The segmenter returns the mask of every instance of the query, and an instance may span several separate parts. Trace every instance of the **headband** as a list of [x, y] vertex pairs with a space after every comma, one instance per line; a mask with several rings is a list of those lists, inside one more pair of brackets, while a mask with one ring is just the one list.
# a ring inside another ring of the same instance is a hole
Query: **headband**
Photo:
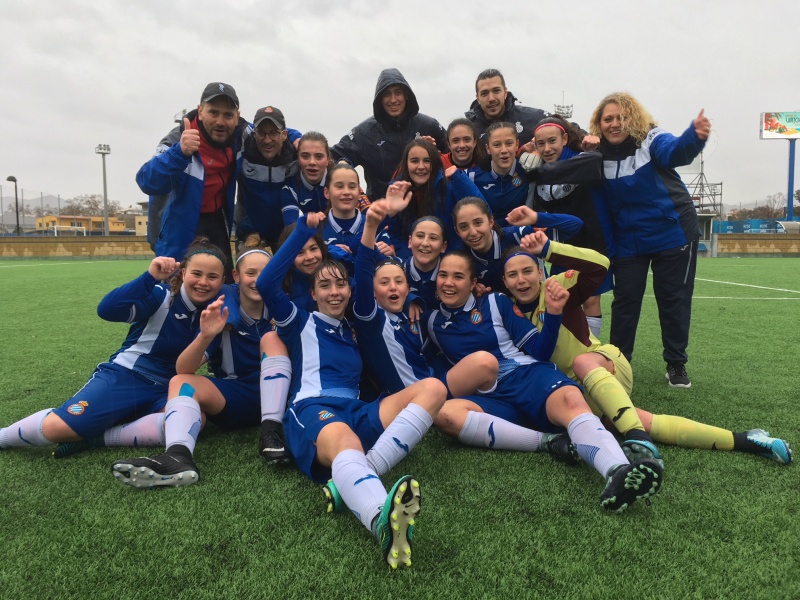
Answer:
[[257, 249], [252, 249], [245, 252], [238, 257], [237, 258], [233, 267], [236, 268], [241, 260], [246, 256], [250, 254], [257, 253], [263, 254], [267, 256], [270, 260], [273, 256], [268, 252], [262, 249], [256, 248]]
[[510, 254], [503, 263], [503, 271], [508, 261], [515, 257], [520, 256], [526, 256], [534, 260], [537, 264], [537, 266], [541, 267], [540, 260], [539, 258], [528, 252], [524, 251], [521, 251]]
[[412, 231], [421, 223], [427, 221], [433, 222], [439, 226], [440, 228], [444, 229], [443, 222], [439, 218], [435, 216], [430, 215], [428, 216], [424, 216], [418, 219], [414, 222], [412, 227]]
[[404, 265], [402, 260], [398, 257], [394, 256], [388, 256], [381, 259], [376, 265], [374, 269], [374, 273], [377, 273], [378, 270], [384, 266], [391, 265], [398, 266], [405, 271]]
[[226, 264], [225, 260], [221, 253], [215, 249], [208, 247], [202, 247], [191, 251], [187, 253], [183, 263], [187, 262], [193, 256], [199, 254], [208, 254], [217, 258], [224, 265]]
[[559, 129], [564, 133], [567, 133], [564, 127], [557, 123], [545, 123], [536, 127], [534, 131], [534, 135], [539, 129], [545, 127], [553, 126]]

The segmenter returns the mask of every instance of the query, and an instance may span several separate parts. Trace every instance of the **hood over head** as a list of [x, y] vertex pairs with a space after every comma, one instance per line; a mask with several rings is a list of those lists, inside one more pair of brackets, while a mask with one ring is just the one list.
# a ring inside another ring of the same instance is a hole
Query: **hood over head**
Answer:
[[[400, 121], [405, 121], [419, 113], [419, 106], [415, 95], [408, 83], [400, 71], [395, 68], [389, 68], [381, 71], [377, 81], [373, 103], [373, 114], [376, 120], [383, 124], [397, 123]], [[406, 109], [402, 116], [398, 119], [394, 119], [387, 114], [383, 107], [381, 98], [383, 91], [391, 85], [400, 85], [404, 87], [406, 91]]]

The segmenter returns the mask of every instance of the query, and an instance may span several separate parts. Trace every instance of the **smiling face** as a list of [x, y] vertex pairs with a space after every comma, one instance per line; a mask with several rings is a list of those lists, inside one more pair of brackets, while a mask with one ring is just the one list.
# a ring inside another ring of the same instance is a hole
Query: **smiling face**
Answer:
[[375, 298], [379, 306], [388, 312], [397, 313], [402, 312], [404, 304], [409, 292], [409, 288], [405, 273], [402, 267], [396, 264], [387, 264], [380, 267], [375, 273], [373, 281]]
[[274, 160], [279, 154], [283, 144], [286, 140], [288, 134], [286, 130], [281, 130], [269, 119], [263, 119], [255, 130], [255, 138], [257, 147], [260, 153], [265, 160], [270, 161]]
[[464, 257], [451, 254], [443, 257], [437, 274], [436, 286], [439, 299], [447, 308], [458, 308], [466, 304], [478, 280], [471, 275], [468, 262]]
[[554, 125], [550, 126], [542, 126], [537, 129], [534, 135], [534, 144], [537, 152], [539, 152], [542, 158], [545, 163], [552, 163], [557, 161], [561, 155], [564, 147], [568, 144], [568, 135], [557, 126]]
[[256, 287], [256, 281], [266, 265], [269, 261], [269, 256], [261, 252], [254, 252], [243, 257], [237, 264], [237, 268], [233, 270], [233, 275], [234, 279], [239, 285], [240, 304], [244, 306], [248, 303], [251, 307], [263, 302], [262, 298]]
[[458, 125], [452, 128], [448, 136], [448, 144], [451, 154], [452, 163], [459, 167], [466, 167], [472, 164], [474, 152], [477, 142], [472, 129], [465, 125]]
[[311, 293], [312, 297], [317, 304], [318, 311], [336, 319], [343, 319], [351, 294], [351, 290], [347, 273], [334, 268], [326, 267], [316, 273]]
[[490, 78], [479, 80], [476, 84], [477, 90], [476, 94], [477, 100], [488, 120], [496, 120], [504, 113], [507, 94], [507, 90], [500, 76], [496, 76]]
[[521, 255], [512, 257], [505, 263], [503, 279], [506, 286], [509, 291], [520, 303], [527, 304], [531, 303], [539, 296], [541, 284], [541, 272], [536, 261], [529, 256]]
[[509, 173], [515, 163], [518, 146], [518, 140], [516, 131], [507, 127], [503, 127], [495, 130], [491, 133], [487, 143], [487, 150], [491, 158], [493, 170], [497, 173], [503, 175]]
[[198, 106], [198, 114], [197, 118], [203, 125], [209, 136], [214, 142], [223, 143], [227, 141], [233, 134], [239, 119], [239, 111], [226, 96], [218, 96]]
[[300, 252], [294, 257], [294, 266], [297, 270], [305, 275], [310, 276], [322, 260], [323, 256], [322, 251], [319, 244], [315, 238], [311, 238], [306, 243]]
[[399, 118], [405, 111], [407, 104], [405, 90], [401, 85], [394, 84], [389, 86], [382, 92], [381, 97], [382, 106], [387, 114], [393, 118]]
[[441, 254], [446, 250], [446, 243], [442, 229], [436, 221], [424, 220], [418, 223], [410, 235], [408, 246], [411, 250], [414, 262], [416, 267], [426, 272], [432, 270]]
[[325, 197], [330, 201], [331, 207], [334, 217], [343, 219], [352, 218], [356, 215], [359, 196], [359, 178], [357, 173], [354, 169], [348, 168], [339, 168], [331, 171], [327, 184], [324, 190]]
[[224, 267], [220, 259], [210, 254], [201, 252], [191, 256], [182, 270], [183, 287], [192, 303], [197, 306], [208, 304], [219, 292], [224, 280]]
[[492, 230], [494, 223], [494, 219], [490, 216], [476, 204], [464, 204], [455, 215], [455, 225], [457, 233], [467, 246], [479, 253], [487, 253], [491, 247], [493, 241]]
[[303, 141], [298, 149], [298, 165], [308, 183], [312, 185], [316, 185], [320, 183], [326, 171], [329, 159], [327, 146], [322, 141]]
[[427, 184], [431, 176], [431, 159], [429, 153], [424, 147], [418, 146], [414, 146], [408, 151], [407, 168], [411, 182], [418, 187], [423, 186]]
[[626, 139], [628, 135], [624, 130], [622, 125], [623, 119], [619, 105], [615, 103], [608, 103], [603, 109], [600, 119], [600, 127], [602, 135], [610, 144], [615, 145], [622, 143]]

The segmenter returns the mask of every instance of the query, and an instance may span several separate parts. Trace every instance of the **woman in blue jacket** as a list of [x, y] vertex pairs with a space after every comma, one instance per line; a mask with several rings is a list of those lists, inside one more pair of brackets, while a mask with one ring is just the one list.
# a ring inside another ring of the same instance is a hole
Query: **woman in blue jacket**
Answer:
[[653, 271], [653, 288], [657, 303], [662, 334], [663, 357], [667, 364], [666, 377], [671, 387], [689, 388], [691, 384], [686, 368], [693, 291], [700, 230], [693, 200], [674, 168], [689, 164], [702, 150], [710, 132], [710, 122], [702, 110], [684, 133], [676, 137], [656, 125], [654, 119], [635, 98], [625, 93], [612, 93], [602, 100], [591, 117], [590, 133], [601, 137], [600, 151], [604, 162], [603, 186], [611, 216], [616, 246], [613, 268], [615, 285], [610, 340], [631, 361], [648, 271]]

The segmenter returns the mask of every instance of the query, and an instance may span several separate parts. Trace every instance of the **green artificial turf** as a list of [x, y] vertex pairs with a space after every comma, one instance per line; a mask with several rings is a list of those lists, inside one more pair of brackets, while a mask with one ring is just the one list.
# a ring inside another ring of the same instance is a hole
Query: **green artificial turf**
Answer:
[[[210, 425], [201, 435], [195, 456], [202, 475], [199, 484], [185, 488], [140, 491], [119, 484], [110, 473], [111, 461], [149, 451], [107, 447], [62, 460], [52, 459], [51, 448], [0, 450], [0, 598], [642, 598], [800, 598], [800, 480], [796, 465], [786, 467], [752, 455], [665, 447], [665, 486], [649, 506], [638, 504], [622, 515], [608, 514], [598, 506], [603, 480], [588, 466], [567, 467], [541, 454], [497, 452], [464, 447], [432, 430], [407, 459], [383, 478], [387, 486], [407, 472], [421, 481], [423, 500], [411, 569], [389, 572], [368, 532], [349, 514], [326, 515], [320, 489], [292, 468], [267, 468], [256, 454], [257, 429], [226, 433]], [[800, 354], [800, 260], [719, 258], [699, 260], [688, 370], [694, 384], [690, 390], [670, 389], [665, 382], [655, 301], [648, 289], [636, 345], [634, 403], [655, 413], [676, 414], [739, 431], [759, 426], [800, 445], [800, 415], [797, 371]], [[96, 364], [107, 359], [125, 337], [127, 325], [101, 321], [94, 311], [103, 294], [143, 272], [146, 261], [5, 262], [0, 262], [0, 282], [3, 292], [0, 322], [0, 425], [6, 425], [39, 409], [61, 404], [85, 383]], [[604, 298], [605, 316], [610, 317], [610, 296]]]

